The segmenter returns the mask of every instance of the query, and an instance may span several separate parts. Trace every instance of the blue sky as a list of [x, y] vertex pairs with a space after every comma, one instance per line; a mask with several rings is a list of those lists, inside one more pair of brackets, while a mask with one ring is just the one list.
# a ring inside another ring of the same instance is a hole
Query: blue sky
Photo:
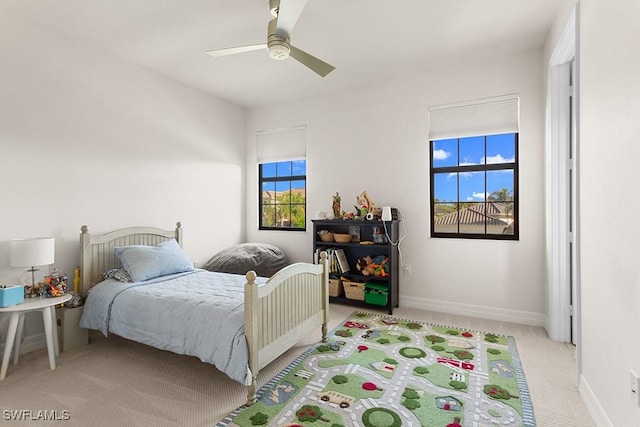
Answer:
[[[305, 176], [306, 174], [306, 159], [289, 161], [270, 163], [266, 163], [262, 165], [262, 169], [263, 177], [268, 178], [278, 177]], [[287, 191], [290, 189], [305, 189], [305, 181], [281, 181], [279, 182], [269, 182], [263, 184], [263, 191], [279, 191], [277, 192]]]
[[[433, 164], [434, 168], [440, 167], [507, 163], [515, 161], [515, 134], [504, 134], [486, 136], [486, 156], [484, 137], [472, 137], [434, 141]], [[458, 200], [457, 189], [459, 180], [460, 201], [484, 201], [487, 194], [506, 188], [513, 193], [514, 185], [514, 175], [512, 170], [503, 171], [486, 171], [486, 190], [485, 186], [485, 172], [443, 173], [435, 173], [434, 197], [441, 201], [454, 202]]]

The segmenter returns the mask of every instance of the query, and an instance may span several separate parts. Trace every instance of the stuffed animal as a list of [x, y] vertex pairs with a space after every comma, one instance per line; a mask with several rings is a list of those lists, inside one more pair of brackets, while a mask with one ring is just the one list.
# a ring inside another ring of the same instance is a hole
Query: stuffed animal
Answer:
[[357, 260], [356, 269], [363, 275], [371, 275], [371, 271], [367, 267], [372, 263], [372, 257], [368, 255], [367, 255]]
[[361, 274], [365, 276], [386, 277], [389, 275], [388, 256], [380, 255], [373, 257], [368, 255], [361, 258], [357, 261], [356, 268]]

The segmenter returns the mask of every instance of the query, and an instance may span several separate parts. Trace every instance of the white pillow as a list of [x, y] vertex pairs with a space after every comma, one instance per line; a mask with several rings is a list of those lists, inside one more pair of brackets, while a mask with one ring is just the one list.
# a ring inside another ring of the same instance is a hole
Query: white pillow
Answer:
[[175, 240], [171, 239], [163, 242], [156, 246], [134, 245], [115, 248], [115, 254], [120, 260], [124, 268], [135, 282], [147, 280], [158, 277], [183, 272], [192, 271], [194, 268], [191, 262]]

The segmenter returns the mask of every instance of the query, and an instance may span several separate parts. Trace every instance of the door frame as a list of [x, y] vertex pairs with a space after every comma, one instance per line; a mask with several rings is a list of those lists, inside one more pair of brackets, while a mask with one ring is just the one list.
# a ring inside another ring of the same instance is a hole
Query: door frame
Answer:
[[[579, 297], [579, 214], [578, 133], [579, 62], [576, 57], [577, 53], [577, 4], [568, 19], [562, 34], [548, 64], [547, 73], [546, 142], [546, 224], [547, 243], [546, 247], [547, 267], [547, 309], [548, 313], [547, 330], [551, 339], [559, 341], [579, 343], [580, 334]], [[573, 105], [573, 123], [569, 106], [569, 87], [572, 71], [574, 72], [572, 101]], [[570, 182], [568, 178], [570, 146], [573, 153], [573, 173], [574, 179]], [[573, 252], [569, 250], [569, 230], [572, 225]], [[571, 184], [574, 200], [572, 211], [569, 188]], [[575, 325], [572, 332], [572, 315]]]

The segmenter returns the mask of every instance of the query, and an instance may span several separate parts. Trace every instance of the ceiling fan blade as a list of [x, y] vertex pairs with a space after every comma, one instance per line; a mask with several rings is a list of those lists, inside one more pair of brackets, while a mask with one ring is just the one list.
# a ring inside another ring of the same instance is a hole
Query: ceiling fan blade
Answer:
[[252, 45], [244, 46], [229, 48], [214, 50], [206, 51], [206, 53], [214, 57], [218, 57], [240, 53], [258, 50], [267, 48], [267, 44], [259, 44], [257, 45]]
[[277, 29], [280, 36], [282, 36], [282, 32], [286, 33], [283, 37], [290, 37], [294, 27], [306, 4], [307, 0], [280, 0], [280, 3], [277, 20]]
[[315, 72], [323, 78], [335, 69], [335, 67], [305, 52], [291, 45], [290, 48], [290, 56], [292, 57]]

